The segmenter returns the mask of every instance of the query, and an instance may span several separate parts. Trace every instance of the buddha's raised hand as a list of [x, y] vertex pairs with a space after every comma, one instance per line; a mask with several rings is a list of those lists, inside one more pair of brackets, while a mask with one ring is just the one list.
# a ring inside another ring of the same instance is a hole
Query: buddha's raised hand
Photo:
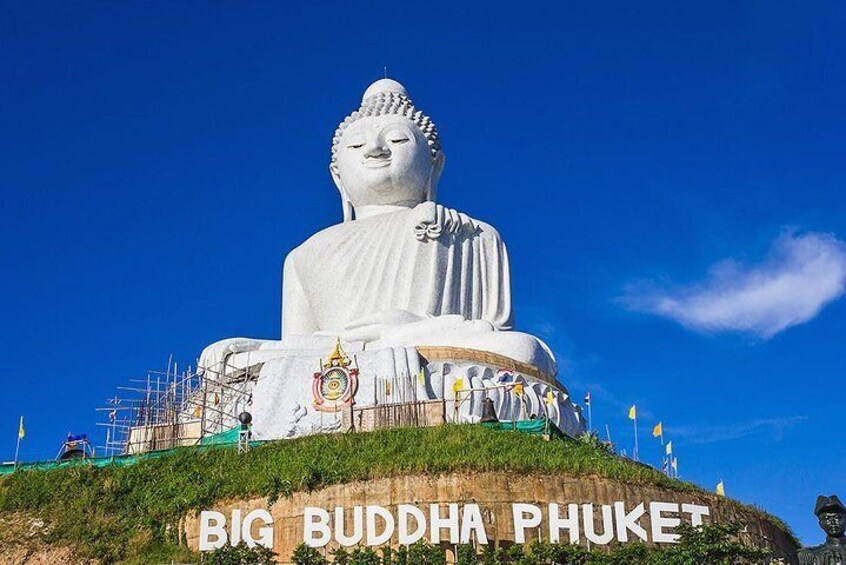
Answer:
[[457, 235], [463, 231], [472, 232], [477, 229], [477, 225], [469, 216], [431, 201], [427, 201], [416, 206], [412, 212], [414, 236], [420, 241], [437, 240], [443, 232], [452, 235]]

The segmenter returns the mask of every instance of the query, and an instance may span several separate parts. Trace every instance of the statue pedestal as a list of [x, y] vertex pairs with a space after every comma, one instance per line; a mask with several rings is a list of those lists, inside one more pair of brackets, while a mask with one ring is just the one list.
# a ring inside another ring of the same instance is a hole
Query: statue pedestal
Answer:
[[[341, 375], [333, 381], [331, 366], [324, 370], [328, 351], [288, 354], [279, 351], [265, 350], [230, 355], [226, 366], [245, 367], [249, 356], [250, 373], [258, 372], [258, 377], [249, 384], [253, 401], [249, 409], [253, 417], [253, 433], [256, 440], [290, 438], [319, 433], [347, 431], [350, 427], [350, 406], [360, 409], [379, 406], [409, 405], [434, 401], [443, 403], [444, 422], [478, 423], [482, 413], [482, 402], [486, 396], [493, 400], [499, 420], [515, 420], [546, 417], [568, 435], [575, 436], [585, 430], [580, 410], [573, 405], [565, 388], [540, 370], [496, 354], [463, 348], [433, 347], [393, 347], [365, 350], [356, 344], [344, 344], [343, 353], [355, 369], [355, 375]], [[348, 386], [354, 388], [347, 404], [329, 401], [321, 405], [320, 386], [328, 387], [324, 392], [331, 396], [335, 392], [342, 397]], [[316, 385], [322, 370], [328, 381]], [[373, 427], [389, 427], [376, 422]]]

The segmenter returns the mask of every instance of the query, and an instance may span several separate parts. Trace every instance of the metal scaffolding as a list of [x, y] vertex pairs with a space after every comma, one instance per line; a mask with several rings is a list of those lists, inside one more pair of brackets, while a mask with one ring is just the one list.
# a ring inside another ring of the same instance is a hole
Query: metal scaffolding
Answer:
[[205, 437], [226, 431], [240, 425], [237, 416], [251, 404], [251, 394], [258, 370], [241, 369], [227, 364], [225, 360], [212, 367], [197, 371], [189, 367], [181, 372], [176, 363], [169, 360], [165, 371], [149, 370], [143, 379], [129, 379], [129, 386], [119, 386], [114, 397], [108, 399], [106, 405], [96, 409], [102, 419], [97, 425], [105, 429], [105, 443], [98, 448], [107, 456], [131, 454], [197, 444]]

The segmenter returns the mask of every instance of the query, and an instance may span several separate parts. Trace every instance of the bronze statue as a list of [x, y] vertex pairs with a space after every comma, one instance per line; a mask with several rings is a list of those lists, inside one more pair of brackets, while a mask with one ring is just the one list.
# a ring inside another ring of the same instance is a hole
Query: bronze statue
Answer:
[[826, 542], [822, 545], [799, 550], [799, 560], [801, 565], [846, 565], [846, 519], [846, 508], [835, 495], [826, 497], [822, 495], [818, 497], [814, 513], [818, 517], [820, 526], [826, 534]]

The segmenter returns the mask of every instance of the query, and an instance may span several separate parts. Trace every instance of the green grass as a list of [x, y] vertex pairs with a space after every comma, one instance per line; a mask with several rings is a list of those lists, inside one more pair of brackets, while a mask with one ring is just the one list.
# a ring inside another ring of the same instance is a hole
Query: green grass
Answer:
[[45, 542], [72, 546], [81, 557], [93, 557], [108, 562], [120, 561], [141, 562], [154, 552], [159, 561], [184, 554], [176, 538], [178, 520], [189, 510], [207, 508], [220, 499], [266, 496], [272, 499], [333, 484], [410, 474], [441, 474], [457, 471], [505, 471], [576, 476], [600, 476], [632, 484], [653, 485], [679, 491], [702, 491], [694, 485], [670, 479], [654, 469], [627, 462], [581, 442], [544, 440], [522, 434], [491, 431], [480, 426], [454, 425], [434, 428], [407, 428], [355, 434], [323, 435], [270, 443], [241, 454], [230, 448], [203, 450], [185, 449], [168, 456], [125, 467], [79, 467], [46, 471], [20, 471], [0, 479], [0, 513], [7, 516], [17, 512], [44, 520], [48, 527], [41, 537]]

